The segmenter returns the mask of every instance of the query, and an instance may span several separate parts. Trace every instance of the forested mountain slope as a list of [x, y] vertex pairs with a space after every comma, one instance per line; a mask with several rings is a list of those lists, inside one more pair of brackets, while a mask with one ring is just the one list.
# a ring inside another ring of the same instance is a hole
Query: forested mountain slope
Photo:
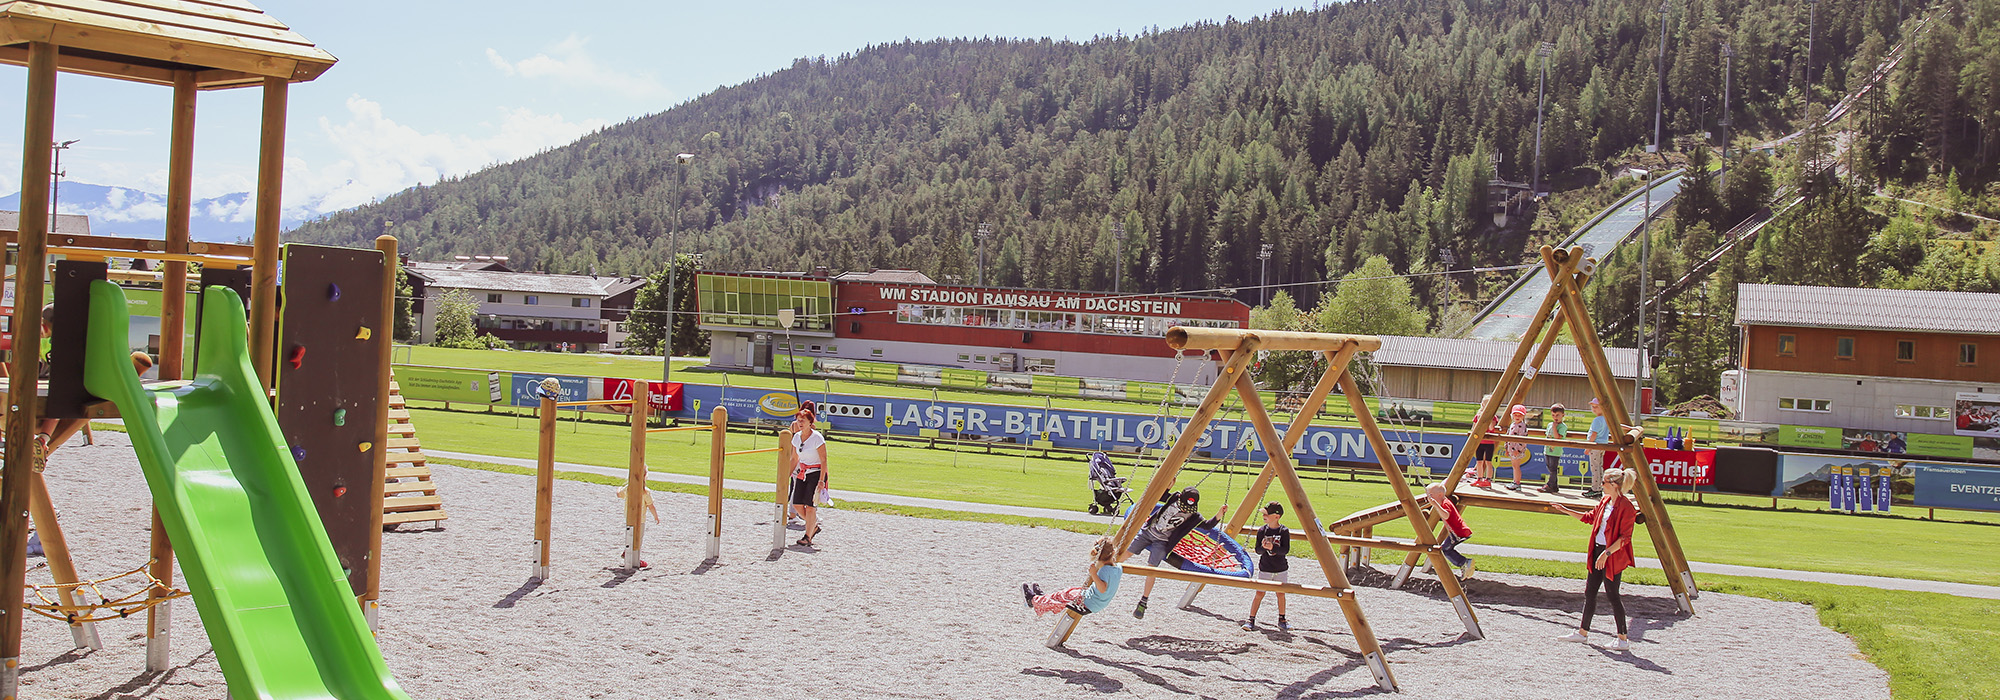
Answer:
[[[1437, 248], [1484, 251], [1460, 263], [1514, 262], [1464, 239], [1480, 216], [1488, 177], [1527, 181], [1533, 161], [1539, 43], [1551, 41], [1544, 173], [1596, 166], [1650, 140], [1661, 22], [1658, 0], [1360, 0], [1349, 3], [1088, 41], [960, 39], [874, 45], [840, 57], [800, 59], [786, 69], [587, 136], [574, 144], [310, 222], [291, 234], [292, 240], [354, 244], [391, 232], [420, 260], [459, 254], [506, 254], [530, 268], [555, 272], [644, 273], [665, 266], [668, 231], [679, 227], [681, 252], [704, 252], [706, 267], [779, 269], [909, 267], [937, 276], [975, 276], [977, 226], [991, 223], [988, 281], [1012, 286], [1111, 288], [1114, 224], [1123, 224], [1126, 290], [1192, 289], [1257, 283], [1259, 244], [1272, 243], [1271, 283], [1333, 279], [1379, 253], [1401, 272], [1433, 265]], [[1799, 116], [1806, 82], [1806, 3], [1751, 0], [1685, 0], [1668, 5], [1664, 90], [1668, 135], [1715, 129], [1722, 103], [1722, 42], [1735, 49], [1733, 113], [1737, 133], [1780, 133]], [[1921, 4], [1827, 0], [1819, 3], [1810, 82], [1831, 93], [1873, 66]]]

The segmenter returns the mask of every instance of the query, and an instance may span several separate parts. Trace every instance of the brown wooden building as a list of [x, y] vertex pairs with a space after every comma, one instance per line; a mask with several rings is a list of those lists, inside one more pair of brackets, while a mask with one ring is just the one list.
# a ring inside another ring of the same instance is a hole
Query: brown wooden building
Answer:
[[2000, 393], [2000, 340], [2000, 294], [1740, 284], [1737, 319], [1742, 337], [1741, 385], [1737, 403], [1744, 420], [1772, 423], [1942, 434], [1953, 433], [1952, 408], [1959, 394]]

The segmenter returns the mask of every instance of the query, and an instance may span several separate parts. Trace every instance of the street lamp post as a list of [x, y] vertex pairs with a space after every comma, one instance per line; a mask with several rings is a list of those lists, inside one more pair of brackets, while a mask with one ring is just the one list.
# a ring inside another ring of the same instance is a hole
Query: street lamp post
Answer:
[[978, 246], [978, 286], [984, 287], [986, 284], [985, 271], [986, 245], [991, 235], [991, 228], [990, 223], [983, 222], [977, 225], [975, 236]]
[[676, 157], [676, 169], [674, 201], [669, 204], [673, 208], [670, 223], [670, 248], [665, 335], [662, 342], [663, 356], [663, 383], [671, 383], [671, 365], [674, 354], [674, 337], [679, 318], [676, 303], [678, 255], [677, 246], [679, 198], [687, 164], [695, 157], [692, 153], [678, 153]]
[[1122, 293], [1122, 279], [1124, 263], [1122, 252], [1122, 246], [1126, 233], [1125, 227], [1122, 223], [1115, 223], [1112, 230], [1113, 234], [1115, 270], [1114, 285], [1114, 293]]
[[1663, 0], [1659, 7], [1661, 25], [1658, 55], [1656, 63], [1656, 101], [1654, 139], [1650, 152], [1657, 152], [1661, 149], [1663, 140], [1663, 128], [1662, 123], [1665, 77], [1664, 72], [1669, 4], [1668, 0]]
[[1531, 188], [1531, 195], [1538, 198], [1543, 195], [1540, 185], [1542, 157], [1544, 111], [1546, 102], [1545, 88], [1547, 69], [1547, 60], [1554, 50], [1554, 45], [1549, 42], [1541, 42], [1536, 52], [1541, 58], [1541, 69], [1538, 81], [1538, 104], [1535, 146], [1535, 158]]
[[1733, 123], [1731, 115], [1731, 97], [1733, 73], [1733, 60], [1735, 53], [1731, 45], [1724, 43], [1720, 49], [1725, 63], [1725, 85], [1723, 95], [1722, 114], [1719, 122], [1722, 132], [1722, 153], [1718, 181], [1726, 185], [1729, 159], [1730, 128]]
[[1268, 286], [1268, 261], [1272, 255], [1273, 245], [1268, 242], [1260, 245], [1258, 256], [1260, 263], [1260, 283], [1259, 287], [1260, 299], [1260, 306], [1267, 306]]
[[1806, 107], [1805, 115], [1810, 116], [1810, 106], [1812, 102], [1813, 87], [1812, 72], [1815, 49], [1817, 0], [1807, 0], [1809, 11], [1808, 47], [1806, 51], [1803, 82], [1804, 103]]
[[1650, 274], [1650, 224], [1652, 216], [1650, 170], [1635, 170], [1644, 193], [1640, 239], [1641, 254], [1637, 308], [1635, 315], [1635, 353], [1637, 357], [1635, 379], [1635, 394], [1632, 406], [1636, 411], [1640, 409], [1649, 359], [1647, 353], [1645, 315]]
[[51, 174], [52, 179], [50, 196], [49, 233], [53, 234], [58, 230], [59, 202], [59, 194], [60, 180], [67, 174], [62, 169], [60, 164], [63, 152], [70, 148], [80, 140], [74, 139], [53, 144], [54, 159]]

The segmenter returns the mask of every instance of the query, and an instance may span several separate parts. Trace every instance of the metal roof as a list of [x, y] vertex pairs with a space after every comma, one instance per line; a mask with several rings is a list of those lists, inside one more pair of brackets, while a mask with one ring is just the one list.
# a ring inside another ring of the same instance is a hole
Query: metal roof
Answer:
[[559, 294], [600, 297], [609, 295], [608, 289], [620, 283], [625, 278], [576, 275], [424, 268], [409, 270], [410, 274], [423, 278], [428, 286], [450, 289], [463, 289], [488, 291]]
[[1739, 284], [1736, 324], [1995, 335], [2000, 333], [2000, 294], [1753, 284]]
[[[90, 223], [88, 215], [64, 214], [57, 214], [54, 233], [61, 234], [90, 235]], [[18, 233], [20, 214], [15, 211], [0, 211], [0, 232], [11, 233]]]
[[[1383, 347], [1372, 354], [1373, 362], [1378, 366], [1419, 367], [1498, 372], [1505, 371], [1519, 344], [1514, 341], [1500, 341], [1379, 335]], [[1541, 369], [1540, 373], [1566, 376], [1587, 376], [1576, 346], [1558, 344], [1553, 346]], [[1606, 359], [1617, 379], [1632, 379], [1636, 374], [1638, 358], [1637, 350], [1624, 348], [1605, 348]]]
[[209, 89], [261, 84], [266, 76], [296, 82], [315, 80], [338, 60], [263, 11], [241, 0], [115, 0], [16, 0], [0, 3], [0, 63], [26, 64], [28, 42], [50, 42], [62, 47], [57, 66], [61, 71], [172, 86], [176, 71], [190, 71], [198, 88]]
[[847, 272], [837, 275], [834, 279], [845, 282], [878, 282], [912, 284], [936, 284], [935, 280], [917, 270], [887, 269], [879, 269], [868, 272]]

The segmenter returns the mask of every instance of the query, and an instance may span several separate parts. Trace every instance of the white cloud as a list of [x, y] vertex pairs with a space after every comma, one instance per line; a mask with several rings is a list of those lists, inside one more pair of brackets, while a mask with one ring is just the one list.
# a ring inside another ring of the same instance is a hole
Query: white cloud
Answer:
[[425, 184], [527, 156], [571, 141], [606, 124], [599, 118], [572, 123], [559, 114], [539, 114], [525, 108], [501, 108], [499, 122], [486, 124], [492, 130], [483, 137], [448, 133], [424, 133], [386, 117], [380, 104], [357, 95], [347, 99], [348, 120], [338, 124], [323, 116], [319, 121], [321, 133], [341, 155], [331, 165], [315, 166], [300, 158], [287, 158], [285, 196], [288, 216], [308, 217], [366, 204], [418, 184]]
[[493, 48], [484, 50], [488, 61], [506, 75], [532, 79], [553, 78], [562, 83], [612, 91], [630, 98], [667, 98], [671, 95], [652, 74], [628, 72], [600, 64], [585, 49], [590, 39], [572, 34], [546, 51], [518, 61], [510, 61]]

